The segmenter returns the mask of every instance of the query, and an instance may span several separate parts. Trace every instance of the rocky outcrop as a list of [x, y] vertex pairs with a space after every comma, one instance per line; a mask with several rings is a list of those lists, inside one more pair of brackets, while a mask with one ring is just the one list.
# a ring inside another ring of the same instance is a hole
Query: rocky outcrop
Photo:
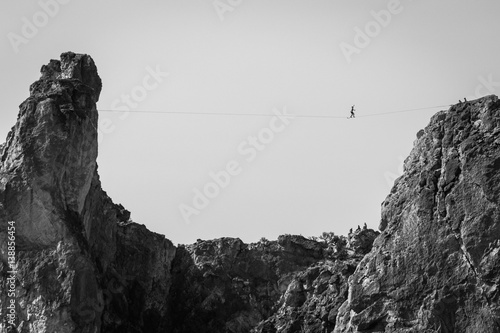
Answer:
[[[129, 214], [120, 205], [115, 205], [102, 189], [97, 172], [97, 114], [96, 105], [101, 89], [101, 82], [93, 61], [89, 56], [70, 53], [63, 53], [60, 61], [53, 60], [41, 69], [41, 79], [30, 86], [30, 97], [21, 104], [18, 119], [0, 150], [0, 267], [2, 287], [0, 293], [0, 303], [2, 310], [2, 331], [9, 329], [15, 332], [132, 332], [139, 328], [166, 325], [166, 308], [163, 298], [168, 296], [170, 284], [170, 264], [175, 254], [175, 247], [162, 236], [148, 231], [145, 227], [128, 221]], [[15, 238], [15, 258], [18, 267], [9, 266], [10, 257], [8, 245], [9, 237]], [[6, 321], [7, 306], [11, 300], [15, 301], [16, 319], [10, 323]], [[15, 287], [15, 297], [10, 297], [7, 285]], [[12, 233], [7, 232], [9, 226], [16, 226]], [[8, 283], [14, 278], [15, 284]]]
[[277, 241], [262, 240], [258, 243], [246, 244], [239, 239], [225, 238], [208, 241], [200, 241], [195, 244], [179, 247], [173, 265], [173, 282], [170, 300], [172, 311], [171, 332], [232, 332], [236, 333], [253, 332], [298, 332], [300, 327], [305, 332], [330, 332], [334, 328], [337, 311], [347, 296], [347, 280], [363, 256], [363, 249], [370, 249], [373, 241], [378, 233], [369, 229], [360, 229], [350, 235], [349, 239], [360, 247], [352, 248], [347, 246], [347, 239], [330, 234], [322, 240], [307, 239], [301, 236], [287, 235], [280, 236]]
[[448, 110], [437, 113], [415, 142], [413, 150], [405, 162], [405, 173], [396, 182], [391, 192], [382, 205], [381, 234], [375, 241], [372, 251], [363, 259], [349, 280], [349, 295], [339, 312], [335, 332], [394, 332], [487, 333], [500, 332], [500, 301], [499, 297], [500, 261], [500, 102], [496, 96], [489, 96], [477, 100], [453, 106]]
[[284, 235], [275, 240], [246, 244], [239, 239], [223, 238], [174, 247], [169, 240], [130, 220], [130, 214], [123, 206], [115, 204], [102, 189], [97, 169], [97, 103], [102, 85], [95, 64], [89, 56], [67, 52], [41, 69], [41, 79], [31, 85], [29, 98], [21, 104], [18, 119], [0, 150], [0, 332], [42, 333], [65, 332], [95, 333], [224, 332], [238, 333], [347, 332], [392, 332], [487, 333], [500, 332], [500, 304], [498, 287], [500, 278], [500, 101], [492, 96], [454, 106], [435, 115], [427, 128], [418, 133], [414, 148], [405, 164], [405, 173], [398, 180], [382, 206], [381, 234], [365, 227], [352, 231], [345, 237], [325, 232], [320, 238]]
[[[321, 241], [288, 235], [282, 236], [276, 241], [264, 241], [254, 244], [245, 244], [238, 239], [225, 238], [176, 248], [163, 236], [150, 232], [143, 226], [130, 221], [130, 214], [123, 206], [114, 204], [102, 189], [97, 170], [97, 102], [102, 87], [95, 64], [89, 56], [69, 52], [61, 55], [61, 60], [53, 60], [41, 68], [41, 78], [30, 87], [30, 97], [21, 104], [18, 120], [0, 149], [0, 267], [2, 288], [0, 292], [1, 331], [49, 333], [56, 332], [216, 332], [248, 332], [263, 323], [260, 327], [282, 326], [289, 311], [301, 312], [303, 306], [329, 303], [325, 309], [298, 316], [288, 331], [305, 320], [315, 326], [333, 327], [336, 310], [347, 295], [346, 277], [353, 272], [363, 253], [358, 246], [348, 246], [348, 240], [331, 234]], [[365, 229], [350, 235], [349, 242], [357, 237], [362, 248], [370, 247], [377, 233]], [[320, 291], [326, 295], [319, 300], [313, 295]], [[335, 302], [329, 302], [327, 295], [338, 297]], [[15, 252], [8, 244], [15, 239]], [[5, 316], [10, 310], [16, 317]]]

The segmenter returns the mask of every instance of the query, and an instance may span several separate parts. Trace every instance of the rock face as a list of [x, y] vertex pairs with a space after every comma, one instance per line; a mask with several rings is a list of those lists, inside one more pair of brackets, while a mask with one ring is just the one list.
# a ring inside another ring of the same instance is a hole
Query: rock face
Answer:
[[410, 156], [406, 159], [404, 175], [397, 180], [391, 192], [382, 205], [381, 234], [374, 243], [373, 249], [361, 262], [349, 280], [349, 296], [339, 312], [335, 332], [424, 332], [485, 333], [500, 332], [500, 302], [499, 298], [500, 260], [500, 103], [495, 95], [453, 106], [449, 110], [437, 113], [416, 141]]
[[[291, 332], [303, 323], [312, 327], [334, 328], [336, 310], [347, 297], [347, 279], [372, 243], [377, 233], [371, 230], [358, 230], [346, 239], [334, 235], [321, 241], [306, 239], [300, 236], [281, 236], [278, 241], [264, 241], [254, 244], [244, 244], [241, 240], [225, 238], [176, 248], [163, 236], [150, 232], [143, 226], [130, 221], [130, 213], [120, 205], [115, 205], [102, 189], [97, 170], [97, 132], [98, 114], [96, 105], [102, 87], [95, 64], [89, 56], [69, 52], [61, 55], [61, 60], [53, 60], [41, 68], [41, 78], [30, 87], [30, 97], [21, 104], [17, 122], [0, 148], [0, 270], [1, 274], [0, 307], [0, 332], [34, 332], [38, 333], [91, 332], [248, 332], [252, 329], [262, 332], [279, 327], [279, 332]], [[322, 305], [321, 311], [306, 311], [304, 306]], [[294, 315], [294, 323], [288, 324], [287, 315]], [[328, 295], [336, 298], [335, 302], [329, 302]], [[16, 244], [13, 252], [11, 242]]]
[[[331, 332], [335, 325], [336, 312], [347, 296], [347, 279], [354, 271], [363, 254], [360, 249], [342, 248], [347, 242], [339, 237], [320, 241], [308, 239], [301, 236], [284, 235], [279, 237], [277, 241], [263, 241], [252, 244], [245, 244], [240, 239], [226, 238], [209, 241], [200, 241], [195, 244], [178, 248], [172, 271], [173, 283], [170, 298], [172, 313], [172, 326], [170, 332], [232, 332], [236, 333], [253, 332], [297, 332], [302, 326], [305, 332]], [[356, 239], [362, 247], [370, 249], [373, 241], [379, 233], [367, 229], [357, 231], [350, 235], [350, 239]]]
[[264, 240], [248, 245], [238, 239], [225, 238], [174, 247], [169, 240], [130, 220], [130, 213], [123, 207], [114, 203], [102, 189], [97, 170], [97, 103], [102, 83], [90, 56], [67, 52], [41, 69], [41, 78], [30, 87], [30, 97], [21, 104], [18, 119], [0, 150], [0, 332], [41, 333], [144, 333], [202, 333], [389, 332], [500, 333], [500, 102], [493, 96], [454, 106], [435, 115], [427, 128], [418, 133], [414, 148], [405, 164], [405, 172], [382, 205], [381, 234], [363, 227], [345, 237], [325, 232], [318, 240], [289, 235], [280, 236], [277, 241]]
[[[121, 206], [115, 205], [102, 189], [97, 172], [97, 115], [96, 105], [101, 89], [101, 82], [93, 61], [89, 56], [65, 52], [59, 61], [53, 60], [41, 69], [41, 78], [30, 87], [30, 97], [21, 104], [18, 120], [0, 149], [0, 266], [2, 286], [0, 293], [0, 303], [2, 310], [2, 331], [11, 326], [5, 319], [10, 300], [15, 299], [15, 332], [135, 332], [140, 327], [154, 329], [166, 324], [166, 309], [164, 300], [170, 288], [170, 264], [175, 254], [175, 247], [162, 236], [148, 231], [145, 227], [128, 221], [129, 214]], [[9, 297], [7, 285], [11, 270], [8, 245], [9, 237], [15, 237], [17, 271], [15, 275], [16, 298]], [[15, 225], [15, 233], [10, 235], [7, 231], [10, 225]]]

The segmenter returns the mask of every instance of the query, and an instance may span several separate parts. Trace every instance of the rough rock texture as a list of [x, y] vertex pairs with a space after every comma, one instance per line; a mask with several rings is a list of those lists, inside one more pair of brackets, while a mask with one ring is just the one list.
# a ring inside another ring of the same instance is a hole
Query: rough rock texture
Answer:
[[314, 332], [323, 333], [332, 332], [335, 327], [337, 313], [340, 307], [347, 297], [348, 293], [348, 277], [353, 274], [355, 268], [363, 256], [371, 250], [373, 242], [379, 233], [371, 229], [362, 229], [358, 227], [357, 231], [349, 233], [348, 237], [327, 237], [326, 241], [327, 245], [326, 254], [335, 253], [334, 260], [325, 260], [314, 264], [296, 273], [277, 303], [278, 309], [271, 317], [258, 325], [256, 332], [262, 333], [271, 332], [287, 333], [298, 332]]
[[373, 242], [378, 233], [369, 229], [360, 229], [348, 236], [350, 241], [359, 245], [356, 249], [346, 247], [347, 241], [341, 237], [333, 237], [319, 241], [291, 235], [280, 236], [277, 241], [263, 240], [257, 243], [247, 244], [238, 239], [224, 238], [208, 241], [200, 241], [195, 244], [179, 247], [173, 265], [173, 282], [170, 301], [172, 311], [171, 332], [231, 332], [235, 333], [254, 332], [299, 332], [302, 326], [304, 332], [330, 332], [334, 328], [337, 311], [347, 296], [347, 280], [364, 254], [363, 250], [370, 250]]
[[[85, 332], [248, 332], [259, 325], [265, 327], [282, 326], [290, 310], [297, 319], [279, 332], [290, 332], [303, 322], [312, 327], [333, 327], [336, 311], [347, 295], [347, 280], [378, 233], [365, 229], [356, 231], [346, 239], [331, 234], [321, 241], [286, 235], [273, 242], [265, 241], [247, 245], [237, 239], [219, 239], [176, 248], [163, 236], [150, 232], [143, 226], [130, 221], [130, 213], [120, 205], [115, 205], [102, 189], [97, 171], [97, 104], [102, 85], [95, 64], [89, 56], [69, 52], [61, 55], [61, 61], [53, 60], [41, 68], [41, 78], [30, 87], [30, 97], [21, 104], [17, 122], [0, 148], [0, 332], [34, 332], [38, 333]], [[7, 315], [12, 299], [15, 304], [16, 319], [10, 322]], [[306, 311], [301, 309], [308, 304], [322, 306], [322, 311]], [[9, 242], [15, 236], [15, 259], [10, 255]], [[15, 289], [15, 297], [10, 296], [11, 288]], [[331, 302], [327, 295], [338, 298]]]
[[[225, 238], [174, 247], [170, 241], [130, 220], [130, 214], [123, 206], [114, 204], [102, 189], [97, 170], [97, 103], [102, 83], [90, 56], [68, 52], [42, 68], [41, 78], [30, 87], [30, 97], [21, 104], [18, 119], [0, 150], [0, 332], [67, 333], [161, 333], [223, 332], [232, 333], [430, 332], [451, 333], [500, 333], [500, 103], [495, 95], [454, 106], [435, 115], [427, 128], [418, 133], [414, 148], [406, 162], [404, 175], [398, 179], [382, 207], [381, 234], [365, 227], [350, 232], [347, 237], [326, 233], [319, 238], [308, 239], [301, 236], [283, 235], [276, 240], [247, 244], [238, 239]], [[16, 317], [10, 325], [8, 314], [13, 299]], [[15, 259], [9, 244], [15, 236]]]
[[499, 297], [500, 263], [500, 103], [496, 96], [488, 96], [477, 100], [453, 106], [448, 110], [437, 113], [419, 136], [410, 155], [406, 160], [404, 175], [397, 180], [391, 192], [382, 205], [381, 235], [375, 240], [372, 251], [363, 259], [349, 280], [349, 297], [339, 312], [335, 332], [424, 332], [485, 333], [500, 332], [500, 301]]
[[7, 281], [10, 269], [8, 259], [8, 222], [14, 222], [17, 266], [16, 283], [16, 319], [13, 332], [135, 332], [139, 329], [166, 325], [166, 308], [164, 300], [170, 287], [170, 264], [175, 254], [175, 247], [162, 236], [148, 231], [145, 227], [128, 221], [129, 214], [120, 206], [113, 203], [102, 189], [97, 172], [97, 115], [96, 105], [101, 89], [101, 82], [93, 61], [89, 56], [70, 53], [62, 53], [60, 61], [53, 60], [41, 69], [41, 79], [30, 86], [30, 97], [21, 104], [18, 119], [0, 150], [0, 267], [1, 277], [0, 306], [2, 310], [0, 327], [3, 332], [9, 327], [5, 315], [8, 302]]

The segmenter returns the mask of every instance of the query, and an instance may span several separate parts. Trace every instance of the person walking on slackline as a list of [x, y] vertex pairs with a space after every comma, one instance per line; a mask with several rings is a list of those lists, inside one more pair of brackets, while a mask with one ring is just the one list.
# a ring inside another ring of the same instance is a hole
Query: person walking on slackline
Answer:
[[355, 110], [354, 105], [351, 107], [350, 116], [349, 118], [355, 118]]

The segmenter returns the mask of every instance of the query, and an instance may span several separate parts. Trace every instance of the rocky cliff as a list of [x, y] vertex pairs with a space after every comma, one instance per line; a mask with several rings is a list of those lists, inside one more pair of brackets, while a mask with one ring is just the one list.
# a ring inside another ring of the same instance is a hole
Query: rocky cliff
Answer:
[[102, 189], [97, 170], [97, 102], [102, 87], [95, 64], [89, 56], [69, 52], [41, 68], [41, 78], [30, 87], [30, 97], [21, 104], [18, 119], [0, 150], [0, 332], [185, 333], [197, 332], [268, 333], [317, 332], [500, 332], [500, 304], [498, 287], [500, 274], [500, 104], [495, 95], [454, 106], [435, 115], [427, 128], [418, 133], [414, 148], [405, 164], [405, 172], [382, 205], [381, 233], [360, 227], [346, 237], [325, 233], [318, 240], [284, 234], [276, 240], [247, 244], [238, 239], [224, 238], [175, 247], [169, 240], [130, 220], [130, 213], [123, 207], [114, 203]]
[[[35, 332], [39, 333], [68, 332], [249, 332], [252, 328], [262, 332], [278, 326], [282, 332], [293, 332], [298, 326], [334, 328], [336, 312], [347, 296], [347, 279], [369, 248], [378, 233], [364, 228], [350, 234], [348, 238], [326, 234], [321, 241], [288, 235], [282, 236], [276, 241], [263, 241], [253, 244], [244, 244], [241, 240], [225, 238], [176, 247], [167, 239], [130, 220], [130, 213], [120, 205], [114, 204], [102, 189], [97, 170], [97, 132], [98, 114], [96, 106], [101, 90], [101, 80], [91, 56], [68, 52], [41, 68], [41, 78], [30, 87], [30, 97], [21, 104], [17, 122], [8, 135], [6, 143], [0, 146], [0, 310], [0, 332]], [[306, 305], [312, 308], [321, 303], [321, 310], [305, 310]], [[294, 316], [293, 323], [288, 323], [288, 315]], [[330, 303], [328, 294], [337, 299]]]
[[[59, 61], [53, 60], [41, 69], [41, 79], [30, 86], [30, 97], [21, 104], [17, 122], [8, 135], [6, 143], [0, 147], [0, 267], [2, 288], [0, 292], [2, 331], [28, 332], [135, 332], [140, 329], [151, 332], [164, 324], [159, 318], [166, 318], [165, 300], [170, 289], [170, 264], [175, 254], [175, 247], [163, 236], [148, 231], [145, 227], [128, 221], [130, 214], [120, 206], [114, 204], [102, 189], [97, 172], [97, 115], [96, 105], [102, 87], [95, 64], [89, 56], [65, 52]], [[14, 300], [16, 319], [9, 323], [10, 303]], [[9, 254], [9, 237], [15, 240], [15, 258]], [[15, 287], [14, 298], [8, 291]], [[18, 266], [10, 265], [14, 259]]]
[[406, 159], [404, 175], [397, 180], [391, 192], [382, 205], [381, 234], [374, 243], [373, 249], [361, 262], [349, 280], [349, 295], [339, 312], [335, 332], [422, 332], [487, 333], [500, 332], [500, 301], [499, 297], [500, 261], [500, 102], [496, 96], [489, 96], [477, 100], [456, 105], [433, 116], [428, 126], [419, 133], [410, 156]]
[[195, 244], [178, 248], [172, 269], [173, 281], [170, 296], [172, 326], [170, 332], [232, 332], [236, 333], [253, 332], [297, 332], [301, 329], [305, 332], [329, 332], [333, 330], [338, 309], [347, 297], [347, 280], [365, 253], [371, 249], [371, 245], [378, 233], [369, 229], [358, 229], [346, 238], [327, 234], [321, 240], [307, 239], [301, 236], [284, 235], [279, 237], [277, 241], [262, 240], [258, 243], [246, 244], [239, 239], [225, 238], [209, 241], [200, 241]]

